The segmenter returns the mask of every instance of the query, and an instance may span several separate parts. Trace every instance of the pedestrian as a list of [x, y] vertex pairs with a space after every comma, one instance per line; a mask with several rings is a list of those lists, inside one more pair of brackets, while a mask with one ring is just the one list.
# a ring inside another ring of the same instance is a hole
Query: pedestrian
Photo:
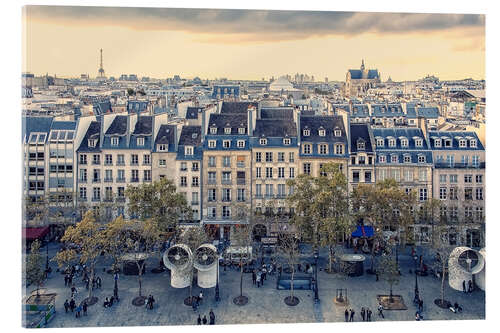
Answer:
[[87, 291], [89, 288], [89, 281], [88, 277], [85, 281]]
[[150, 300], [149, 305], [150, 303], [150, 308], [152, 311], [154, 304], [155, 300], [153, 296], [154, 295], [150, 295]]
[[65, 312], [67, 313], [70, 306], [68, 300], [66, 299], [64, 303]]
[[420, 315], [418, 311], [417, 311], [415, 315], [415, 319], [416, 321], [420, 321]]
[[345, 310], [345, 322], [348, 322], [349, 318], [349, 312], [347, 308]]
[[150, 301], [150, 297], [147, 297], [145, 301], [145, 306], [147, 310], [149, 307], [150, 306], [148, 306]]
[[252, 279], [253, 285], [256, 285], [256, 280], [257, 276], [255, 270], [255, 268], [252, 272]]
[[469, 280], [468, 283], [468, 292], [472, 292], [473, 288], [472, 280]]
[[72, 298], [76, 295], [77, 291], [76, 287], [73, 285], [71, 288], [71, 296]]
[[108, 306], [109, 308], [109, 301], [108, 297], [106, 297], [103, 303], [103, 307], [107, 308]]
[[197, 325], [201, 325], [202, 321], [200, 314], [199, 313], [197, 320]]
[[199, 299], [200, 305], [202, 303], [203, 299], [203, 293], [200, 289]]
[[80, 318], [81, 314], [82, 307], [80, 304], [76, 309], [75, 317], [78, 318]]
[[261, 280], [261, 275], [260, 271], [258, 272], [257, 273], [256, 279], [257, 285], [257, 287], [260, 288]]
[[378, 308], [378, 316], [384, 318], [385, 318], [383, 312], [383, 307], [381, 303], [379, 303]]
[[73, 276], [71, 273], [68, 277], [68, 283], [67, 285], [68, 287], [72, 285], [72, 282]]
[[202, 321], [203, 325], [206, 325], [207, 324], [207, 320], [206, 315], [204, 315]]
[[367, 318], [367, 321], [371, 322], [371, 318], [372, 312], [368, 307], [366, 314]]
[[265, 281], [266, 280], [267, 270], [265, 266], [265, 264], [262, 269], [262, 281]]
[[462, 283], [463, 291], [465, 294], [467, 292], [466, 287], [466, 283], [464, 279]]
[[98, 276], [96, 279], [96, 284], [97, 288], [101, 289], [102, 284], [101, 284], [102, 282], [100, 277]]
[[96, 287], [96, 280], [94, 276], [92, 279], [92, 289], [95, 289]]
[[354, 320], [355, 311], [351, 309], [350, 320], [352, 323]]
[[86, 316], [87, 316], [87, 312], [88, 306], [86, 301], [84, 301], [82, 307], [83, 311], [83, 315]]
[[212, 309], [210, 309], [209, 316], [209, 323], [210, 325], [214, 325], [215, 323], [215, 315]]
[[421, 298], [419, 301], [418, 307], [419, 305], [419, 312], [423, 312], [423, 301]]
[[362, 321], [365, 321], [365, 317], [366, 311], [364, 307], [362, 307], [361, 310], [360, 314], [362, 318]]
[[69, 275], [68, 277], [67, 273], [64, 277], [65, 286], [68, 286]]
[[196, 300], [195, 299], [194, 295], [191, 300], [192, 306], [193, 311], [196, 312], [197, 310], [197, 305], [198, 305]]
[[71, 297], [70, 304], [69, 302], [71, 312], [73, 312], [76, 306], [75, 300], [72, 298]]

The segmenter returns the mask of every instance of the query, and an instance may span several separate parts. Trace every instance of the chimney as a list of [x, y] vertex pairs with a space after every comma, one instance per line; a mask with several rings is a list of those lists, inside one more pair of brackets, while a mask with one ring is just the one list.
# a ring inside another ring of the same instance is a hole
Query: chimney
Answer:
[[425, 139], [426, 141], [428, 138], [428, 132], [426, 119], [424, 117], [418, 116], [417, 120], [418, 126], [422, 131]]
[[301, 123], [300, 114], [300, 110], [297, 110], [296, 115], [297, 133], [297, 144], [300, 148], [301, 140]]

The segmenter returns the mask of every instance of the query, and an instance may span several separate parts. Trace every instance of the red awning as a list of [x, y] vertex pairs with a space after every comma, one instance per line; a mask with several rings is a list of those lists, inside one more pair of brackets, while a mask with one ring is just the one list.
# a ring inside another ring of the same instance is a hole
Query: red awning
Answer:
[[46, 227], [28, 228], [23, 228], [23, 238], [27, 240], [33, 240], [42, 238], [46, 235], [47, 235], [49, 231], [49, 226], [44, 226]]

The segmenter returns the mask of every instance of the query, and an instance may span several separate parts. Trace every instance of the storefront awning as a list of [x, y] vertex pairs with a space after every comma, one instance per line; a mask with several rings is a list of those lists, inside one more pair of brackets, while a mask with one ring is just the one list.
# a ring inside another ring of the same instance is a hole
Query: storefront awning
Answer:
[[28, 228], [23, 228], [23, 238], [27, 240], [31, 240], [40, 239], [44, 237], [48, 234], [49, 230], [49, 226], [44, 226], [46, 227]]
[[374, 231], [372, 226], [357, 226], [357, 229], [351, 234], [353, 238], [354, 237], [371, 237], [374, 235]]

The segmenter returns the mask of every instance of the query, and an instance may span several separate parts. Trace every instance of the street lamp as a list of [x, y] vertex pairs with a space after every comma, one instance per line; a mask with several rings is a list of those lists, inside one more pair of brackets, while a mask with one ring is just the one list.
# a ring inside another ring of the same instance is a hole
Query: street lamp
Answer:
[[215, 300], [216, 302], [220, 301], [219, 286], [219, 258], [217, 258], [217, 274], [216, 279], [215, 296]]
[[416, 255], [414, 256], [415, 264], [415, 290], [414, 303], [420, 302], [418, 301], [420, 300], [419, 295], [418, 282], [417, 275], [418, 277], [417, 271], [418, 273], [417, 264], [418, 256]]
[[318, 289], [318, 279], [317, 275], [318, 269], [318, 263], [319, 255], [317, 247], [314, 253], [315, 263], [315, 289], [314, 302], [317, 303], [321, 300], [319, 300]]

